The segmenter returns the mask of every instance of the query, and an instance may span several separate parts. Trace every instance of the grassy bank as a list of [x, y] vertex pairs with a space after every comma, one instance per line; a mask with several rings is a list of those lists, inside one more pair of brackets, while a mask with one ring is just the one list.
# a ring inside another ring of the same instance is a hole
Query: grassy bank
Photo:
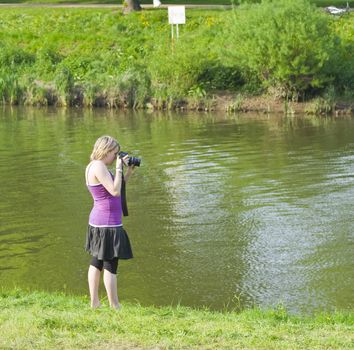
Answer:
[[354, 312], [341, 312], [311, 317], [290, 316], [283, 309], [263, 311], [255, 309], [238, 312], [215, 312], [207, 310], [196, 310], [184, 307], [144, 307], [137, 305], [123, 303], [123, 310], [116, 312], [106, 307], [96, 310], [89, 309], [87, 297], [69, 296], [39, 292], [28, 292], [16, 290], [8, 292], [2, 291], [0, 295], [0, 349], [7, 349], [188, 349], [192, 348], [209, 349], [354, 349]]
[[295, 101], [319, 98], [313, 110], [332, 110], [338, 96], [348, 101], [353, 101], [354, 64], [351, 58], [354, 47], [353, 12], [339, 18], [335, 18], [311, 6], [306, 1], [282, 0], [276, 8], [270, 3], [242, 6], [236, 10], [187, 10], [187, 24], [180, 27], [180, 40], [172, 42], [166, 10], [145, 11], [125, 16], [117, 9], [15, 8], [2, 8], [0, 26], [0, 103], [7, 104], [43, 105], [124, 108], [145, 108], [168, 109], [176, 108], [213, 109], [220, 95], [232, 96], [225, 109], [242, 110], [245, 96], [254, 96], [266, 93], [277, 98]]

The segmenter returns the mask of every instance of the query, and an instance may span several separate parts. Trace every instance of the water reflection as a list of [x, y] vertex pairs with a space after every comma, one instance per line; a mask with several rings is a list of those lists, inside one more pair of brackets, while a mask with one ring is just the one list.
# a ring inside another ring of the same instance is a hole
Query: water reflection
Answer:
[[0, 240], [1, 284], [86, 293], [86, 273], [89, 257], [83, 252], [84, 236], [91, 200], [84, 183], [83, 174], [93, 142], [102, 134], [116, 134], [124, 149], [135, 156], [142, 157], [142, 165], [136, 173], [128, 191], [130, 215], [124, 222], [133, 244], [135, 260], [121, 263], [119, 279], [121, 298], [148, 304], [162, 305], [180, 302], [185, 305], [219, 307], [272, 306], [282, 303], [293, 311], [352, 307], [354, 277], [352, 260], [354, 239], [351, 206], [353, 195], [353, 119], [254, 116], [148, 114], [100, 110], [38, 110], [17, 108], [0, 112], [1, 221]]

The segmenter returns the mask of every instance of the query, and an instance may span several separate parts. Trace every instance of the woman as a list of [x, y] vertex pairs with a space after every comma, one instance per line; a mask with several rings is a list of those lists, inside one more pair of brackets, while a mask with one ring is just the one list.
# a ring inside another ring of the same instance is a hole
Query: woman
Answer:
[[[94, 200], [94, 205], [90, 214], [86, 242], [86, 250], [93, 256], [88, 271], [88, 279], [91, 301], [91, 307], [96, 308], [100, 306], [98, 293], [101, 271], [104, 270], [103, 279], [109, 302], [111, 307], [116, 309], [120, 308], [117, 291], [117, 280], [116, 276], [119, 259], [129, 259], [133, 257], [131, 247], [128, 236], [122, 225], [122, 213], [121, 192], [122, 182], [128, 180], [132, 173], [134, 166], [129, 166], [123, 177], [123, 165], [127, 165], [129, 157], [128, 155], [121, 159], [118, 156], [120, 149], [118, 142], [113, 138], [109, 136], [103, 136], [97, 139], [90, 157], [91, 162], [87, 166], [85, 175], [87, 186]], [[114, 163], [115, 161], [115, 173], [114, 175], [106, 168]]]

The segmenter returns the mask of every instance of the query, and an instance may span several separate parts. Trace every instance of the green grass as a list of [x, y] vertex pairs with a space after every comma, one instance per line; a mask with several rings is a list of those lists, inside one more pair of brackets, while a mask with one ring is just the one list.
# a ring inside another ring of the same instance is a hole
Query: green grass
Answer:
[[[311, 7], [311, 12], [326, 30], [319, 31], [304, 9], [300, 30], [293, 30], [291, 25], [281, 37], [276, 30], [273, 38], [262, 38], [267, 31], [262, 31], [257, 37], [251, 33], [254, 28], [249, 23], [258, 5], [235, 10], [212, 10], [190, 9], [186, 12], [187, 19], [186, 24], [180, 27], [180, 40], [171, 42], [171, 29], [168, 23], [166, 9], [148, 10], [124, 16], [119, 8], [47, 8], [43, 7], [15, 8], [2, 7], [0, 19], [0, 104], [43, 106], [47, 105], [87, 107], [172, 109], [187, 106], [197, 109], [212, 109], [216, 93], [245, 93], [256, 94], [266, 90], [272, 83], [281, 93], [283, 88], [278, 81], [284, 85], [291, 77], [293, 86], [301, 92], [308, 88], [308, 95], [318, 96], [333, 83], [339, 95], [352, 90], [353, 63], [350, 56], [353, 45], [353, 12], [339, 18], [335, 18]], [[280, 69], [264, 71], [265, 65], [257, 62], [266, 56]], [[295, 68], [289, 67], [289, 57], [292, 53], [302, 59], [290, 61]], [[240, 50], [242, 44], [250, 45], [258, 50]], [[260, 55], [256, 38], [265, 47]], [[272, 15], [264, 17], [273, 28]], [[246, 35], [247, 40], [241, 40], [237, 30]], [[303, 61], [305, 67], [299, 71], [295, 70]], [[302, 55], [296, 54], [300, 44]], [[293, 12], [293, 2], [288, 5]], [[276, 45], [285, 49], [279, 51]], [[317, 55], [309, 55], [315, 50]], [[279, 79], [278, 70], [282, 75]]]
[[[149, 91], [150, 73], [157, 76], [167, 63], [171, 64], [171, 48], [170, 27], [167, 20], [166, 10], [145, 11], [128, 16], [123, 16], [120, 10], [104, 9], [86, 9], [4, 8], [1, 13], [0, 28], [0, 94], [4, 103], [43, 105], [54, 99], [62, 104], [70, 103], [66, 98], [69, 92], [73, 97], [75, 87], [80, 87], [85, 94], [79, 105], [90, 105], [91, 101], [97, 106], [103, 101], [105, 106], [114, 106], [124, 104], [131, 106], [140, 101], [146, 96], [152, 96]], [[199, 29], [207, 30], [211, 27], [216, 27], [223, 14], [219, 11], [210, 11], [206, 13], [200, 10], [193, 10], [188, 13], [188, 23], [180, 32], [198, 35]], [[185, 68], [179, 65], [182, 75]], [[187, 73], [194, 70], [193, 66]], [[181, 78], [181, 83], [187, 80]], [[168, 75], [166, 79], [171, 83]], [[77, 103], [71, 100], [72, 105]], [[160, 84], [156, 79], [156, 85]]]
[[51, 294], [44, 292], [30, 292], [15, 290], [0, 292], [0, 349], [7, 349], [168, 349], [309, 349], [354, 349], [354, 312], [338, 312], [330, 314], [319, 314], [313, 317], [290, 316], [284, 309], [270, 310], [251, 309], [240, 312], [219, 312], [207, 310], [198, 310], [180, 306], [176, 307], [144, 307], [137, 304], [123, 303], [123, 309], [119, 312], [112, 310], [105, 306], [97, 310], [90, 310], [88, 298], [83, 296], [66, 296], [62, 294]]

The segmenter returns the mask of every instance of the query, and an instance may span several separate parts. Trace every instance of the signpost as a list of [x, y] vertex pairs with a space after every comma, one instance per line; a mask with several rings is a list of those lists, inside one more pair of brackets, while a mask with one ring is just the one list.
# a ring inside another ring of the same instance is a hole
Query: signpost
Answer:
[[181, 24], [185, 24], [186, 20], [185, 15], [185, 6], [169, 6], [168, 8], [168, 12], [169, 24], [171, 24], [171, 27], [172, 41], [174, 37], [174, 25], [176, 25], [176, 37], [178, 40], [179, 36], [179, 29], [178, 25]]

